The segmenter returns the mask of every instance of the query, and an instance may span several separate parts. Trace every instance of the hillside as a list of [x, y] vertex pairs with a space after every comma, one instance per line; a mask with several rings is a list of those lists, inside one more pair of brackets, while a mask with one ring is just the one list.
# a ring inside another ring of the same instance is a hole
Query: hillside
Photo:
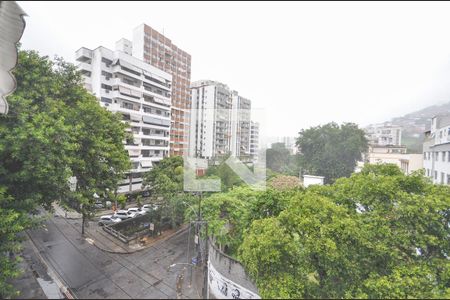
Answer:
[[440, 105], [436, 105], [430, 106], [425, 108], [405, 115], [401, 117], [397, 117], [390, 120], [392, 121], [383, 122], [386, 124], [390, 124], [402, 127], [402, 143], [407, 146], [409, 153], [421, 153], [424, 134], [425, 129], [429, 127], [430, 119], [434, 116], [438, 114], [446, 113], [450, 113], [450, 102]]

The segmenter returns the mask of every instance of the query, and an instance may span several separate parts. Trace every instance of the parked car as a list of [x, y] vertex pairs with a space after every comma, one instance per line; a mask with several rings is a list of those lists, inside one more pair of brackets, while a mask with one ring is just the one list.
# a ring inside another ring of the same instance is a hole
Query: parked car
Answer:
[[126, 210], [119, 210], [113, 215], [123, 220], [135, 217], [137, 213], [129, 212]]
[[106, 216], [101, 216], [99, 221], [98, 224], [99, 226], [110, 225], [120, 222], [121, 220], [120, 218], [116, 217], [113, 215], [104, 215]]
[[148, 211], [152, 210], [156, 210], [160, 207], [158, 205], [154, 204], [146, 204], [142, 206], [141, 210], [144, 211], [148, 212]]
[[142, 215], [146, 214], [147, 211], [141, 209], [136, 207], [131, 207], [133, 208], [128, 208], [128, 212], [131, 212], [136, 214], [136, 216], [138, 215]]

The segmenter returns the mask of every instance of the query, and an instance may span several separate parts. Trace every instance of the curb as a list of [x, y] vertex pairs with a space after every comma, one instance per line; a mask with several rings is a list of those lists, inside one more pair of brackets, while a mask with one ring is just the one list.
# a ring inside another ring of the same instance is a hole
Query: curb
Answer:
[[171, 234], [146, 246], [142, 248], [130, 251], [116, 251], [108, 249], [106, 249], [98, 245], [93, 238], [91, 234], [86, 232], [86, 235], [90, 237], [93, 241], [93, 245], [100, 250], [108, 253], [117, 254], [131, 254], [142, 251], [151, 247], [160, 242], [163, 242], [188, 229], [187, 226], [186, 228], [182, 228]]

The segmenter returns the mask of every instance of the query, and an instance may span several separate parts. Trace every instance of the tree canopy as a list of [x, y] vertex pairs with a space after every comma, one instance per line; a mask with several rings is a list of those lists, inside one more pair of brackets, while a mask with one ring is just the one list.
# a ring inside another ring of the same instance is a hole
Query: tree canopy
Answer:
[[311, 175], [324, 176], [326, 183], [331, 183], [341, 177], [347, 177], [354, 172], [357, 162], [362, 159], [362, 154], [367, 150], [368, 144], [364, 131], [355, 124], [351, 123], [345, 123], [340, 126], [333, 122], [322, 126], [312, 127], [308, 129], [300, 131], [296, 144], [299, 148], [301, 153], [300, 158], [300, 163], [303, 173], [307, 173]]
[[284, 143], [273, 143], [270, 148], [266, 150], [266, 164], [268, 169], [275, 172], [280, 173], [287, 175], [291, 175], [296, 176], [299, 174], [299, 158], [297, 154], [291, 154], [288, 148], [286, 148]]
[[420, 172], [406, 177], [395, 165], [367, 166], [361, 173], [339, 179], [331, 186], [314, 186], [293, 195], [285, 209], [279, 215], [253, 221], [239, 248], [239, 257], [255, 280], [263, 298], [448, 298], [450, 294], [450, 263], [448, 259], [450, 248], [450, 187], [432, 185]]
[[[18, 64], [14, 71], [18, 89], [7, 98], [10, 105], [9, 114], [0, 116], [0, 213], [0, 236], [2, 251], [18, 252], [20, 248], [18, 233], [35, 223], [32, 213], [36, 207], [42, 206], [50, 211], [52, 202], [59, 200], [69, 202], [85, 216], [93, 209], [93, 194], [107, 188], [114, 189], [126, 170], [130, 167], [129, 159], [122, 142], [125, 137], [125, 125], [118, 116], [99, 106], [95, 97], [83, 88], [81, 76], [74, 66], [60, 59], [52, 60], [45, 56], [41, 56], [35, 51], [19, 51]], [[3, 288], [5, 278], [17, 275], [16, 262], [7, 256], [1, 256], [0, 292], [7, 296], [12, 292]], [[72, 175], [77, 177], [77, 188], [74, 192], [70, 190], [69, 179]]]

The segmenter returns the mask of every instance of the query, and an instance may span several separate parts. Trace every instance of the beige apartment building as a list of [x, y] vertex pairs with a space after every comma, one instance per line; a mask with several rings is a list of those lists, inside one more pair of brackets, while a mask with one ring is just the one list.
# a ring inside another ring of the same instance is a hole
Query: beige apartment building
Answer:
[[363, 162], [358, 162], [355, 172], [359, 172], [365, 163], [374, 164], [394, 164], [398, 166], [406, 175], [410, 174], [414, 171], [419, 170], [423, 168], [423, 154], [408, 154], [405, 146], [383, 145], [370, 145], [369, 148], [368, 153], [365, 154], [365, 158]]
[[134, 57], [141, 59], [147, 63], [172, 75], [172, 92], [171, 97], [172, 101], [171, 114], [170, 149], [170, 155], [181, 156], [187, 152], [189, 140], [189, 111], [191, 108], [191, 93], [190, 89], [191, 67], [191, 55], [174, 45], [171, 40], [151, 27], [145, 24], [142, 24], [133, 30], [133, 41], [132, 52]]

